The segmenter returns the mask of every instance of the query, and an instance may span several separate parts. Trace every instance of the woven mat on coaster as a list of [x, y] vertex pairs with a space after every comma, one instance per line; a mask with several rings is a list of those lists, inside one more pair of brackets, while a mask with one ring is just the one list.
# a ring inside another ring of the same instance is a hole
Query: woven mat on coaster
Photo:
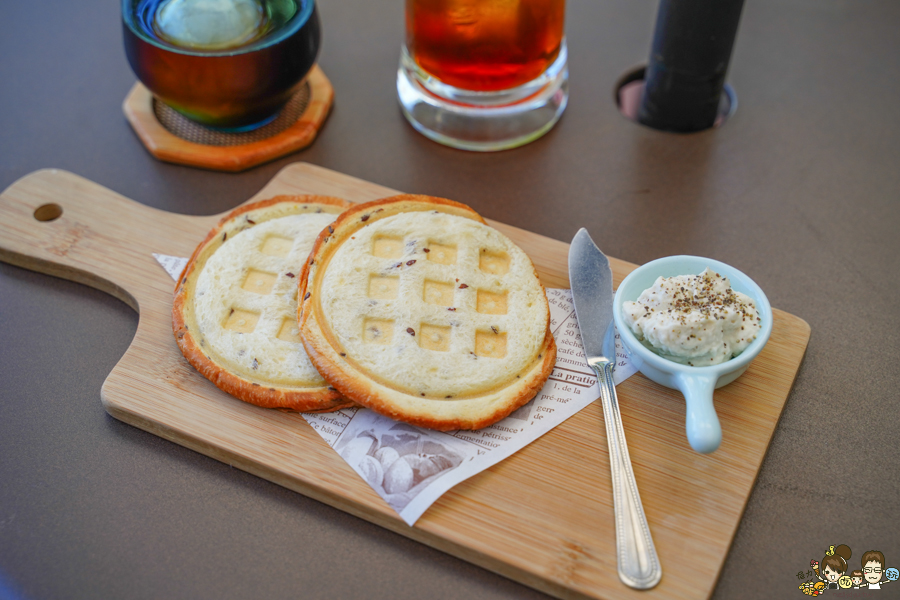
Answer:
[[308, 106], [311, 96], [311, 90], [308, 82], [304, 82], [301, 88], [289, 101], [273, 121], [254, 130], [243, 132], [227, 132], [204, 126], [193, 121], [162, 102], [153, 99], [153, 109], [157, 119], [169, 132], [180, 138], [193, 143], [210, 146], [236, 146], [265, 140], [281, 133], [296, 123]]

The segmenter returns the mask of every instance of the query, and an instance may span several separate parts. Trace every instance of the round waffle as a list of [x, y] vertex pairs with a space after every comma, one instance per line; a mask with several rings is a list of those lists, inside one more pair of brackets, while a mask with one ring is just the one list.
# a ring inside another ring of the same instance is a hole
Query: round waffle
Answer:
[[194, 252], [177, 284], [173, 307], [173, 329], [177, 343], [190, 364], [222, 390], [246, 402], [265, 407], [305, 411], [328, 411], [352, 404], [344, 398], [320, 376], [307, 357], [298, 334], [297, 320], [297, 279], [316, 237], [349, 203], [341, 199], [319, 196], [280, 196], [240, 207], [223, 218]]
[[531, 399], [543, 386], [555, 363], [556, 347], [549, 328], [549, 307], [544, 290], [527, 255], [503, 234], [488, 226], [476, 212], [463, 204], [426, 196], [403, 195], [358, 205], [347, 210], [318, 237], [300, 280], [300, 333], [309, 356], [320, 373], [347, 398], [397, 420], [439, 430], [477, 429], [494, 423]]

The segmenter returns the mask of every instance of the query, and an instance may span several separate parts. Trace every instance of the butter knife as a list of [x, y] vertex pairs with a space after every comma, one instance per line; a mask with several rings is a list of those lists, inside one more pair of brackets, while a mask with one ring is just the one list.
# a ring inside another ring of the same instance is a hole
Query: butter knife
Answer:
[[642, 505], [633, 472], [623, 429], [613, 377], [615, 356], [605, 357], [603, 349], [603, 341], [613, 321], [613, 298], [612, 275], [608, 259], [595, 245], [586, 229], [581, 228], [575, 236], [570, 246], [568, 259], [569, 275], [576, 315], [588, 364], [598, 375], [610, 458], [617, 544], [618, 574], [621, 581], [632, 588], [647, 589], [654, 587], [660, 580], [662, 571]]

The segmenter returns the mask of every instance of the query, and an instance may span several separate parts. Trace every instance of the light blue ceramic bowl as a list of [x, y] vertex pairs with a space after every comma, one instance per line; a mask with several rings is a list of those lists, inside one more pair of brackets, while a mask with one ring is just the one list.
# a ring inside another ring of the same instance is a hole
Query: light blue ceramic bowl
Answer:
[[[721, 442], [721, 428], [713, 404], [713, 390], [732, 382], [743, 373], [768, 341], [772, 330], [772, 309], [764, 293], [747, 275], [728, 265], [711, 259], [693, 256], [672, 256], [655, 260], [637, 268], [623, 280], [615, 295], [614, 318], [622, 342], [631, 353], [632, 361], [645, 376], [661, 385], [681, 391], [686, 401], [686, 427], [688, 440], [693, 450], [707, 454], [717, 449]], [[659, 356], [643, 345], [623, 321], [623, 304], [627, 301], [634, 301], [661, 276], [665, 277], [700, 274], [707, 267], [728, 278], [733, 289], [753, 299], [761, 319], [761, 330], [756, 339], [738, 356], [721, 364], [707, 367], [696, 367], [675, 363]]]

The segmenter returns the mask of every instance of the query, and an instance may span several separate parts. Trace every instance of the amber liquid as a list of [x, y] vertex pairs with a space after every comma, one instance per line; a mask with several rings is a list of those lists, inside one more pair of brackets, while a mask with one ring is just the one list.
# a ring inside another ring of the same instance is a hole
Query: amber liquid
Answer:
[[565, 0], [406, 0], [407, 49], [421, 68], [444, 83], [467, 90], [494, 91], [514, 88], [538, 77], [552, 64], [559, 54], [564, 28]]

